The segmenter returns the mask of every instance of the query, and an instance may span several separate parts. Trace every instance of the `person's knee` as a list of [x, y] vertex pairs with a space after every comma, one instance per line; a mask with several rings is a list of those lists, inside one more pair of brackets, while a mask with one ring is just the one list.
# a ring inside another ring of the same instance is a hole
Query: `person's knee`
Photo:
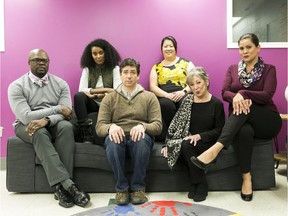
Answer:
[[85, 93], [81, 92], [77, 92], [74, 96], [74, 101], [80, 100], [84, 98], [85, 98], [86, 94], [85, 96]]
[[144, 156], [146, 154], [150, 154], [151, 149], [152, 151], [153, 145], [154, 143], [152, 137], [147, 134], [146, 133], [143, 139], [142, 137], [139, 141], [133, 142], [131, 143], [129, 149], [134, 153], [132, 154], [139, 155], [136, 157], [141, 157], [142, 155]]
[[[38, 129], [34, 134], [33, 133], [32, 140], [43, 140], [47, 137], [49, 137], [51, 140], [51, 136], [50, 134], [47, 130], [46, 128], [42, 128]], [[31, 141], [34, 143], [36, 142]]]
[[123, 143], [117, 144], [112, 140], [110, 140], [109, 136], [107, 136], [104, 143], [106, 151], [107, 154], [113, 153], [112, 154], [119, 152], [122, 147]]
[[187, 149], [191, 147], [191, 145], [190, 140], [183, 140], [181, 144], [181, 151], [185, 151]]
[[73, 126], [71, 122], [70, 124], [70, 122], [66, 120], [61, 120], [63, 121], [60, 121], [56, 124], [59, 124], [57, 126], [61, 129], [72, 130], [73, 132]]
[[67, 139], [72, 138], [74, 141], [74, 129], [72, 123], [68, 122], [70, 121], [63, 120], [57, 123], [57, 134], [60, 135], [60, 134], [67, 137]]
[[175, 104], [172, 100], [165, 98], [160, 98], [159, 101], [160, 106], [162, 111], [166, 111], [167, 109], [168, 113], [170, 111], [176, 111], [177, 108]]
[[254, 130], [252, 126], [253, 125], [248, 124], [244, 124], [240, 129], [238, 133], [238, 136], [242, 136], [240, 137], [247, 136], [254, 137]]
[[149, 135], [146, 133], [145, 134], [144, 138], [140, 138], [142, 139], [139, 141], [143, 142], [143, 145], [148, 147], [151, 148], [152, 148], [154, 144], [153, 137]]

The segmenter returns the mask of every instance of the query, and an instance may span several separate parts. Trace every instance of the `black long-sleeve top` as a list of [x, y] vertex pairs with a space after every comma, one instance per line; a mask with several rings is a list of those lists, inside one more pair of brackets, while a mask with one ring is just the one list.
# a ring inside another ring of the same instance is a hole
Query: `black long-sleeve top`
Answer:
[[225, 114], [223, 104], [220, 100], [213, 96], [212, 96], [210, 101], [209, 102], [199, 103], [192, 103], [191, 117], [190, 124], [190, 128], [189, 130], [192, 135], [196, 134], [200, 134], [202, 142], [206, 142], [208, 143], [212, 142], [216, 142], [221, 133], [223, 127], [225, 123]]

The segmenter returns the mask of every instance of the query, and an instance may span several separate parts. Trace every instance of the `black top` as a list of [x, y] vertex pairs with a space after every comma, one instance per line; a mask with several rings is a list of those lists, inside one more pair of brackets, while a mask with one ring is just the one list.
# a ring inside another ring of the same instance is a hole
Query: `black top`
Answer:
[[203, 142], [216, 142], [221, 133], [223, 127], [225, 123], [225, 114], [223, 104], [220, 100], [213, 96], [212, 96], [210, 101], [209, 102], [199, 103], [196, 102], [192, 103], [191, 116], [190, 124], [190, 128], [189, 130], [192, 135], [196, 134], [200, 134], [201, 138]]

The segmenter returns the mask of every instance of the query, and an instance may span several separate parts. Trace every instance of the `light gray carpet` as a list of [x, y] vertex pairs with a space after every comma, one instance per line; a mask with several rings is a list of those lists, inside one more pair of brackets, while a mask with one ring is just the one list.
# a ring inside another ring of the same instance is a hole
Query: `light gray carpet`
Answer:
[[100, 215], [107, 216], [127, 216], [125, 215], [132, 216], [140, 216], [144, 215], [159, 216], [190, 216], [238, 216], [240, 215], [223, 209], [202, 205], [191, 203], [182, 202], [174, 201], [152, 201], [141, 205], [129, 205], [119, 206], [115, 204], [103, 207], [93, 209], [72, 215], [75, 216], [102, 216]]

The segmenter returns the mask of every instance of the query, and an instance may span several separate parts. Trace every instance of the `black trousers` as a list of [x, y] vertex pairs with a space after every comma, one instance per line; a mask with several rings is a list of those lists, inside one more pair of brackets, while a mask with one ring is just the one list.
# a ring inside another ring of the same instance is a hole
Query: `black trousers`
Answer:
[[190, 143], [190, 140], [183, 140], [181, 148], [181, 155], [184, 162], [187, 166], [189, 170], [189, 172], [190, 180], [191, 184], [196, 184], [205, 181], [206, 178], [205, 173], [205, 172], [197, 167], [191, 162], [190, 158], [193, 156], [197, 157], [198, 156], [212, 146], [215, 143], [206, 143], [201, 141], [198, 141], [196, 147], [195, 145]]
[[180, 102], [175, 102], [167, 98], [161, 97], [159, 98], [158, 99], [160, 104], [162, 117], [162, 131], [160, 135], [156, 136], [155, 137], [156, 141], [164, 142], [166, 138], [168, 130], [168, 128], [172, 120], [181, 104], [182, 100], [178, 101]]
[[253, 150], [254, 138], [267, 139], [271, 139], [277, 136], [280, 130], [282, 125], [282, 121], [279, 113], [273, 112], [256, 105], [252, 105], [250, 108], [250, 113], [246, 114], [248, 115], [242, 114], [238, 115], [232, 114], [229, 117], [224, 126], [221, 134], [218, 140], [226, 148], [233, 143], [235, 144], [236, 153], [239, 161], [240, 167], [240, 172], [245, 173], [250, 172], [251, 168], [251, 162], [252, 154]]
[[87, 96], [82, 92], [79, 92], [74, 95], [74, 105], [75, 113], [79, 122], [86, 119], [88, 114], [88, 113], [95, 112], [99, 111], [99, 107], [97, 103], [92, 99]]

